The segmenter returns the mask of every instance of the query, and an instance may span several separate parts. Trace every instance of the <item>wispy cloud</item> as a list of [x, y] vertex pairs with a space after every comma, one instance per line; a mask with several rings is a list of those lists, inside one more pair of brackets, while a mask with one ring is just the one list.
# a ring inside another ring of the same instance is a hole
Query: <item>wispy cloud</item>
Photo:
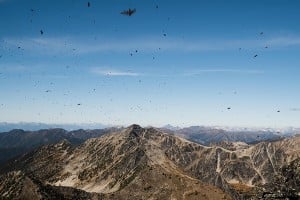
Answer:
[[247, 49], [254, 49], [261, 48], [267, 45], [275, 47], [283, 47], [300, 45], [300, 37], [293, 36], [293, 37], [288, 36], [284, 37], [276, 37], [257, 40], [258, 39], [217, 39], [185, 39], [167, 37], [169, 38], [156, 38], [152, 37], [138, 38], [128, 38], [123, 40], [110, 38], [99, 38], [96, 40], [83, 38], [69, 37], [65, 37], [49, 38], [45, 37], [29, 38], [22, 38], [18, 39], [12, 38], [4, 38], [4, 44], [16, 47], [20, 46], [26, 50], [24, 51], [30, 51], [42, 54], [75, 53], [82, 54], [102, 52], [117, 52], [132, 51], [136, 49], [140, 49], [144, 52], [155, 51], [159, 48], [163, 51], [185, 51], [189, 52], [200, 51], [216, 51], [231, 50], [240, 48]]
[[261, 70], [251, 70], [245, 69], [247, 70], [239, 69], [201, 69], [199, 70], [192, 70], [184, 73], [185, 76], [192, 76], [201, 75], [207, 73], [222, 73], [239, 74], [262, 74], [265, 72]]
[[125, 71], [113, 69], [94, 68], [92, 68], [91, 71], [92, 73], [100, 75], [109, 76], [139, 76], [142, 74], [134, 72], [133, 72], [129, 70]]
[[2, 64], [1, 66], [0, 64], [0, 70], [3, 72], [20, 72], [29, 71], [30, 68], [23, 65], [17, 64], [10, 64], [6, 65]]
[[292, 36], [294, 37], [280, 37], [272, 38], [266, 41], [266, 43], [271, 45], [272, 46], [291, 46], [300, 45], [300, 37], [296, 37]]
[[292, 111], [299, 112], [300, 112], [300, 108], [291, 108], [290, 110]]

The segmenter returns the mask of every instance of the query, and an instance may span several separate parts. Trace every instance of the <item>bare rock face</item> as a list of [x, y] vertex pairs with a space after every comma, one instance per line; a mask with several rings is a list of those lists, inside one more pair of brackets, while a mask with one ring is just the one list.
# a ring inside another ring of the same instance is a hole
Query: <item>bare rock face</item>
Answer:
[[[42, 192], [32, 192], [37, 200], [41, 196], [45, 199], [60, 195], [65, 199], [73, 199], [75, 192], [78, 197], [89, 199], [212, 199], [263, 199], [270, 195], [277, 195], [274, 191], [279, 187], [281, 197], [290, 197], [290, 191], [285, 191], [282, 182], [287, 183], [292, 189], [293, 195], [299, 192], [299, 180], [292, 177], [299, 177], [299, 166], [297, 160], [300, 154], [300, 137], [296, 137], [273, 142], [264, 142], [253, 145], [247, 145], [243, 143], [233, 144], [226, 144], [229, 148], [225, 146], [204, 146], [173, 135], [166, 134], [153, 128], [145, 129], [137, 125], [132, 125], [126, 129], [99, 137], [90, 139], [74, 149], [66, 140], [57, 144], [45, 146], [21, 157], [2, 168], [1, 180], [5, 182], [11, 171], [19, 171], [31, 180], [34, 186], [32, 191], [44, 191]], [[5, 197], [5, 184], [0, 184], [0, 196]], [[19, 194], [21, 193], [13, 190], [10, 195]], [[276, 181], [273, 175], [278, 175]], [[14, 188], [20, 188], [17, 184]], [[17, 183], [10, 183], [11, 186]]]
[[281, 173], [281, 167], [300, 157], [300, 137], [293, 137], [295, 138], [281, 140], [276, 142], [263, 142], [258, 144], [232, 150], [225, 149], [217, 146], [211, 147], [202, 146], [192, 143], [185, 142], [171, 138], [165, 140], [165, 145], [168, 147], [166, 151], [167, 155], [172, 161], [191, 174], [201, 180], [208, 183], [213, 184], [221, 188], [231, 195], [234, 199], [247, 199], [256, 194], [256, 186], [264, 187], [264, 185], [273, 181], [274, 174]]
[[298, 158], [290, 163], [290, 164], [285, 165], [281, 168], [279, 173], [274, 174], [274, 175], [273, 179], [262, 188], [258, 188], [256, 192], [257, 192], [255, 196], [251, 199], [256, 199], [260, 198], [267, 199], [287, 199], [296, 200], [300, 199], [300, 158]]

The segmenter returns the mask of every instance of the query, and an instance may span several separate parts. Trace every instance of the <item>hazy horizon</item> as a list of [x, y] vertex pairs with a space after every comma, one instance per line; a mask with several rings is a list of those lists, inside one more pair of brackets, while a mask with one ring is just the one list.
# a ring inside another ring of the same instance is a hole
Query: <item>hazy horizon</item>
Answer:
[[238, 130], [242, 129], [249, 130], [254, 129], [252, 130], [267, 129], [283, 129], [281, 130], [288, 129], [300, 129], [300, 127], [294, 126], [272, 126], [274, 127], [268, 126], [232, 126], [216, 124], [187, 124], [183, 126], [181, 126], [174, 124], [169, 123], [165, 124], [143, 124], [139, 123], [121, 124], [107, 124], [99, 122], [81, 123], [64, 123], [62, 122], [58, 123], [36, 122], [28, 122], [24, 121], [14, 122], [6, 122], [0, 121], [0, 126], [3, 126], [5, 124], [12, 126], [15, 125], [19, 126], [23, 125], [25, 126], [29, 125], [36, 126], [40, 125], [43, 126], [48, 126], [51, 128], [60, 128], [71, 127], [75, 127], [75, 129], [81, 129], [79, 128], [88, 129], [102, 128], [119, 127], [127, 127], [132, 125], [135, 124], [139, 125], [143, 127], [152, 127], [161, 128], [171, 126], [169, 127], [180, 128], [184, 128], [196, 126], [202, 127], [226, 129], [238, 129]]

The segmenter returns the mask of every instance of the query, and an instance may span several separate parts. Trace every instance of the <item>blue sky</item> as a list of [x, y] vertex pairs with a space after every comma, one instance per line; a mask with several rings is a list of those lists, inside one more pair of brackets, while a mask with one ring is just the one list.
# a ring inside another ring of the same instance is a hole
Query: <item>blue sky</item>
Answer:
[[[300, 1], [232, 1], [182, 1], [166, 0], [162, 1], [114, 0], [101, 1], [90, 0], [91, 7], [86, 6], [88, 1], [74, 1], [0, 0], [0, 121], [13, 122], [77, 123], [98, 123], [118, 125], [126, 125], [134, 123], [157, 126], [168, 124], [183, 126], [194, 125], [259, 126], [277, 127], [292, 126], [300, 127], [300, 24]], [[129, 8], [136, 8], [137, 12], [130, 17], [121, 15], [121, 11]]]

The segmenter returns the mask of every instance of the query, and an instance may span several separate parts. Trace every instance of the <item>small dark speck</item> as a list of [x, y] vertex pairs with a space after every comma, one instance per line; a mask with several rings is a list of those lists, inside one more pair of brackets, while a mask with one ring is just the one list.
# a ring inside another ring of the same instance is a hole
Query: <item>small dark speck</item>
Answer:
[[281, 112], [279, 111], [281, 110], [277, 110], [277, 113]]
[[44, 34], [43, 30], [40, 30], [40, 34], [43, 35]]
[[263, 35], [264, 33], [265, 32], [260, 32], [260, 35]]
[[88, 6], [89, 8], [91, 4], [90, 3], [89, 1], [87, 5], [88, 5]]
[[138, 51], [139, 50], [135, 50], [136, 54]]
[[228, 107], [227, 110], [230, 110], [231, 108], [232, 107]]
[[167, 36], [165, 33], [162, 35], [166, 37]]
[[255, 58], [259, 55], [255, 54], [257, 55], [254, 55], [254, 59]]
[[157, 10], [158, 9], [158, 5], [156, 5]]
[[76, 105], [80, 106], [82, 104], [79, 103]]

